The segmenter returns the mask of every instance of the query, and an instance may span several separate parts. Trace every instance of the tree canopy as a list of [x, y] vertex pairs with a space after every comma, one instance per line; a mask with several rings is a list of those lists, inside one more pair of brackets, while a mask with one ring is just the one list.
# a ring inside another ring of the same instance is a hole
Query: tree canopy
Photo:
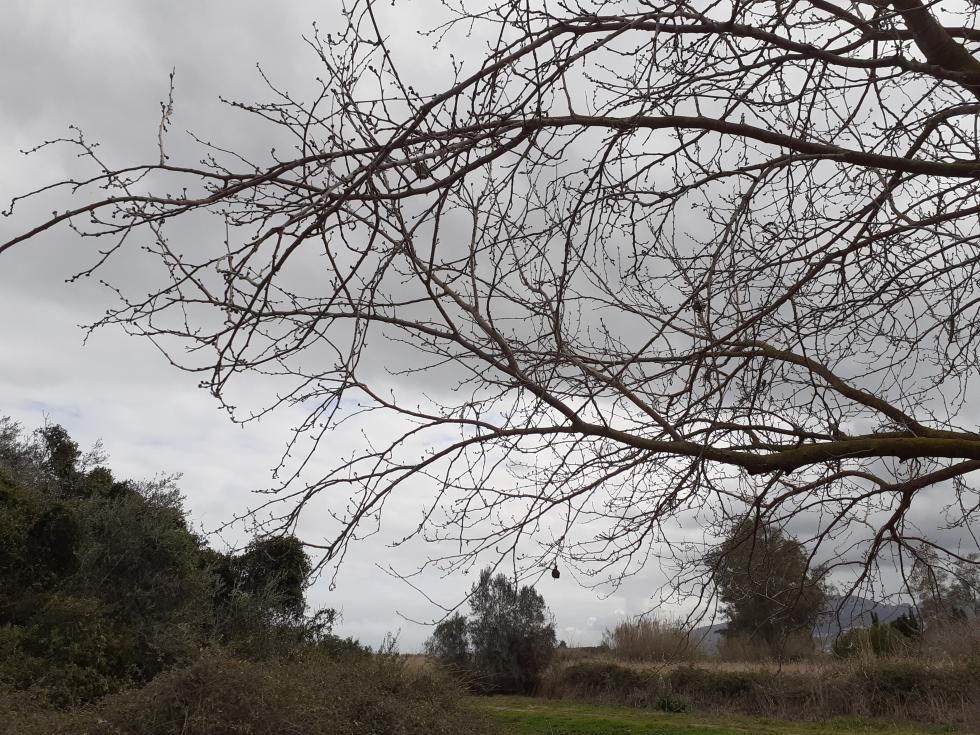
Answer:
[[[160, 281], [143, 293], [114, 282], [122, 298], [103, 320], [152, 339], [231, 408], [230, 385], [252, 372], [281, 381], [268, 406], [302, 405], [310, 414], [289, 445], [306, 437], [310, 454], [326, 431], [365, 412], [395, 431], [338, 460], [308, 487], [282, 487], [281, 526], [292, 529], [305, 503], [320, 493], [338, 493], [339, 529], [323, 551], [340, 560], [362, 524], [376, 517], [390, 495], [417, 477], [439, 488], [418, 533], [458, 544], [444, 559], [453, 568], [484, 551], [514, 552], [523, 567], [550, 568], [555, 558], [615, 577], [636, 570], [654, 553], [691, 539], [670, 530], [679, 518], [716, 536], [751, 508], [776, 526], [804, 512], [816, 523], [804, 538], [837, 567], [855, 565], [854, 585], [866, 582], [889, 553], [910, 562], [921, 539], [909, 516], [942, 487], [944, 500], [928, 505], [936, 524], [964, 529], [980, 511], [970, 474], [980, 468], [980, 442], [969, 404], [980, 363], [978, 240], [980, 37], [974, 4], [912, 0], [756, 2], [453, 3], [423, 37], [447, 58], [444, 75], [424, 73], [392, 38], [406, 39], [406, 22], [371, 0], [355, 0], [346, 9], [347, 27], [307, 38], [320, 63], [315, 93], [301, 96], [270, 80], [270, 100], [232, 103], [295, 142], [290, 150], [238, 151], [203, 141], [200, 160], [170, 160], [165, 136], [172, 107], [164, 106], [158, 159], [109, 168], [82, 133], [51, 144], [74, 146], [93, 167], [90, 177], [59, 182], [20, 198], [54, 202], [55, 213], [0, 246], [0, 254], [62, 224], [103, 240], [92, 273], [123, 250], [155, 267]], [[211, 214], [214, 232], [179, 226]]]
[[798, 541], [781, 530], [749, 518], [738, 523], [719, 547], [707, 559], [710, 573], [717, 581], [720, 600], [727, 619], [726, 636], [732, 638], [742, 636], [760, 643], [777, 656], [782, 656], [790, 638], [802, 638], [804, 642], [812, 642], [812, 631], [823, 608], [826, 595], [826, 582], [821, 569], [812, 569], [806, 551]]
[[142, 483], [117, 482], [99, 448], [84, 455], [63, 427], [51, 424], [28, 436], [14, 423], [0, 416], [0, 660], [0, 689], [29, 689], [45, 692], [51, 700], [63, 706], [96, 699], [123, 686], [148, 682], [162, 670], [194, 655], [208, 638], [208, 621], [212, 616], [210, 571], [201, 559], [202, 540], [187, 527], [180, 496], [169, 476]]

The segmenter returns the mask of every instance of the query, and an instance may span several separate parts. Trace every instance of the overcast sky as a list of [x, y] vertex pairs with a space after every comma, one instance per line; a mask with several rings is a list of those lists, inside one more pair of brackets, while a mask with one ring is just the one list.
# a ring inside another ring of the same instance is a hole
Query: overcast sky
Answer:
[[[134, 0], [87, 0], [83, 4], [46, 0], [6, 0], [0, 15], [0, 197], [5, 202], [25, 190], [61, 179], [80, 165], [63, 149], [25, 158], [19, 151], [67, 134], [69, 123], [81, 127], [91, 141], [100, 141], [110, 165], [155, 159], [160, 101], [166, 97], [170, 70], [176, 70], [175, 131], [187, 129], [238, 148], [253, 146], [267, 150], [275, 141], [253, 140], [251, 128], [228, 125], [237, 119], [218, 102], [218, 96], [248, 100], [264, 96], [255, 63], [283, 85], [300, 90], [315, 76], [317, 61], [301, 40], [315, 20], [324, 32], [338, 25], [332, 2], [238, 0], [234, 3], [204, 3], [181, 0], [161, 4]], [[97, 330], [83, 347], [84, 332], [77, 325], [93, 321], [113, 303], [113, 295], [91, 279], [68, 286], [63, 282], [93, 257], [92, 243], [79, 241], [65, 229], [9, 252], [0, 261], [0, 412], [33, 429], [46, 419], [63, 424], [84, 447], [102, 439], [116, 474], [137, 478], [178, 471], [192, 521], [211, 529], [257, 501], [251, 491], [266, 487], [295, 417], [284, 412], [245, 428], [233, 425], [192, 375], [175, 370], [149, 343], [110, 329]], [[402, 651], [416, 651], [430, 631], [403, 618], [432, 620], [440, 610], [378, 567], [393, 563], [403, 572], [421, 564], [431, 551], [419, 545], [392, 552], [387, 544], [415, 522], [419, 511], [410, 498], [400, 498], [381, 534], [357, 545], [342, 568], [334, 591], [319, 582], [310, 594], [312, 604], [333, 606], [343, 611], [342, 633], [376, 645], [387, 631], [399, 631]], [[578, 585], [567, 573], [558, 582], [545, 578], [539, 588], [557, 617], [559, 637], [580, 645], [597, 643], [602, 631], [624, 616], [648, 609], [664, 575], [650, 565], [609, 598]], [[432, 78], [446, 72], [447, 58], [410, 33], [396, 44], [412, 54], [415, 74]], [[439, 578], [431, 575], [418, 580], [427, 594], [447, 606], [458, 602], [470, 585], [471, 577]], [[27, 206], [1, 222], [0, 240], [38, 220], [42, 213]], [[315, 517], [307, 517], [301, 533], [315, 542], [326, 535]], [[323, 451], [339, 453], [356, 437], [341, 437]], [[128, 271], [124, 260], [115, 272], [137, 281], [142, 274]], [[393, 13], [414, 13], [417, 4], [403, 4]], [[227, 540], [240, 544], [244, 531], [231, 532]], [[405, 25], [425, 25], [417, 16]]]
[[[280, 143], [273, 129], [227, 108], [218, 98], [253, 101], [269, 97], [255, 64], [276, 84], [301, 96], [314, 88], [320, 62], [302, 39], [316, 22], [323, 36], [339, 29], [339, 0], [321, 2], [238, 0], [234, 3], [130, 0], [88, 0], [71, 4], [52, 0], [7, 0], [0, 11], [0, 198], [4, 209], [11, 197], [91, 169], [67, 147], [45, 149], [28, 157], [20, 152], [69, 134], [69, 124], [80, 127], [111, 168], [156, 160], [160, 103], [167, 95], [171, 69], [175, 74], [175, 110], [166, 148], [173, 162], [196, 162], [201, 153], [185, 130], [235, 151], [254, 152], [257, 160]], [[48, 420], [63, 424], [85, 448], [101, 439], [117, 475], [141, 479], [160, 473], [182, 473], [181, 485], [193, 524], [211, 530], [260, 502], [254, 491], [268, 487], [291, 429], [305, 417], [286, 408], [246, 427], [233, 424], [209, 394], [198, 387], [199, 376], [176, 370], [150, 343], [106, 327], [86, 337], [79, 325], [96, 321], [116, 300], [95, 278], [64, 283], [97, 257], [97, 244], [62, 227], [0, 256], [0, 411], [31, 429]], [[342, 610], [341, 632], [376, 646], [387, 632], [399, 632], [402, 651], [417, 651], [430, 631], [410, 620], [432, 620], [442, 613], [426, 597], [382, 571], [389, 566], [408, 573], [437, 553], [420, 543], [392, 549], [390, 544], [417, 526], [428, 489], [418, 481], [389, 500], [382, 532], [353, 546], [332, 591], [324, 580], [311, 589], [310, 603]], [[545, 575], [538, 586], [556, 616], [559, 637], [579, 646], [597, 643], [603, 631], [626, 616], [650, 610], [667, 575], [652, 563], [608, 597], [580, 585], [568, 570], [558, 582]], [[465, 56], [476, 39], [449, 40], [438, 52], [413, 30], [433, 25], [427, 14], [439, 3], [405, 2], [377, 6], [392, 34], [391, 48], [405, 60], [406, 81], [430, 91], [450, 76], [449, 51]], [[374, 439], [393, 429], [367, 420], [331, 434], [311, 469], [351, 453], [362, 440], [356, 428]], [[113, 260], [103, 275], [111, 282], [137, 293], [156, 280], [132, 247]], [[458, 603], [472, 583], [470, 576], [440, 577], [433, 573], [414, 580], [428, 596], [445, 607]], [[51, 211], [46, 201], [19, 203], [12, 217], [0, 220], [0, 242], [39, 223]], [[278, 388], [266, 380], [239, 380], [233, 398], [238, 405], [266, 405]], [[335, 529], [325, 512], [306, 514], [299, 530], [303, 539], [315, 543], [329, 539]], [[194, 219], [176, 222], [168, 232], [182, 246], [193, 247], [209, 238], [205, 225]], [[430, 372], [400, 379], [401, 396], [432, 387], [441, 376]], [[212, 542], [241, 545], [248, 531], [238, 526]], [[934, 493], [916, 512], [936, 514], [940, 506]], [[399, 361], [386, 354], [385, 364]]]

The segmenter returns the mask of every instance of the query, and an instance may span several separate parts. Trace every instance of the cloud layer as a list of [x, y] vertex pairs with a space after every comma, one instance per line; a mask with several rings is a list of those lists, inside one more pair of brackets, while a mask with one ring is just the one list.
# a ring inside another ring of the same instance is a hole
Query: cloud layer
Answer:
[[[298, 0], [274, 3], [246, 0], [231, 5], [182, 1], [160, 4], [99, 0], [75, 4], [44, 0], [19, 0], [5, 4], [6, 21], [0, 28], [0, 63], [9, 72], [0, 76], [0, 130], [1, 200], [85, 170], [85, 162], [57, 147], [26, 158], [20, 151], [69, 134], [68, 124], [78, 125], [112, 165], [156, 159], [160, 102], [166, 97], [170, 70], [176, 75], [176, 111], [167, 151], [176, 158], [189, 151], [183, 128], [241, 150], [268, 150], [276, 141], [254, 138], [256, 130], [232, 116], [217, 98], [256, 99], [266, 95], [254, 64], [294, 90], [312, 82], [317, 62], [301, 39], [315, 21], [327, 32], [340, 21], [337, 16]], [[84, 447], [102, 439], [118, 474], [135, 478], [178, 471], [193, 521], [210, 530], [259, 500], [252, 492], [272, 484], [270, 469], [277, 464], [290, 428], [301, 417], [284, 412], [244, 428], [232, 424], [192, 374], [177, 371], [148, 343], [112, 329], [98, 330], [83, 344], [84, 332], [77, 326], [97, 320], [114, 298], [92, 278], [68, 286], [64, 281], [95, 258], [93, 247], [63, 228], [5, 254], [0, 269], [0, 411], [33, 428], [47, 419], [64, 424]], [[438, 618], [440, 611], [416, 591], [381, 571], [392, 564], [403, 573], [423, 564], [430, 551], [418, 543], [393, 552], [388, 545], [416, 524], [425, 488], [415, 486], [396, 499], [381, 533], [360, 543], [341, 570], [333, 592], [323, 579], [311, 591], [311, 602], [343, 610], [342, 632], [376, 645], [388, 631], [401, 630], [402, 650], [418, 650], [429, 629], [408, 621]], [[544, 577], [540, 588], [557, 617], [559, 636], [575, 644], [592, 644], [624, 614], [646, 610], [664, 575], [651, 567], [607, 600], [576, 584], [568, 573], [558, 583]], [[414, 581], [432, 598], [446, 605], [458, 603], [472, 582], [467, 576], [444, 579], [429, 573]], [[431, 77], [447, 70], [445, 56], [408, 33], [397, 42], [419, 60], [411, 73]], [[33, 204], [17, 206], [13, 216], [0, 221], [0, 239], [35, 223], [44, 214]], [[136, 260], [124, 258], [113, 265], [112, 277], [136, 289], [151, 277]], [[307, 515], [301, 530], [314, 543], [327, 535], [328, 517]], [[323, 451], [343, 453], [357, 436], [337, 435]], [[226, 541], [237, 544], [248, 535], [240, 526], [226, 534]], [[389, 13], [414, 13], [408, 5]]]

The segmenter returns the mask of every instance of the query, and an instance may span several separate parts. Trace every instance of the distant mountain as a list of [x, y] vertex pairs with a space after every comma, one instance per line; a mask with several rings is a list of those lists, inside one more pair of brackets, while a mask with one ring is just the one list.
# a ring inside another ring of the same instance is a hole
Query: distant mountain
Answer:
[[[879, 602], [855, 595], [847, 596], [831, 595], [826, 598], [824, 607], [813, 629], [814, 639], [828, 648], [841, 633], [851, 629], [872, 626], [873, 615], [877, 615], [879, 624], [887, 624], [909, 611], [910, 605], [893, 605]], [[691, 636], [691, 641], [701, 641], [708, 652], [716, 650], [727, 623], [723, 622], [714, 625], [702, 626], [693, 630]]]

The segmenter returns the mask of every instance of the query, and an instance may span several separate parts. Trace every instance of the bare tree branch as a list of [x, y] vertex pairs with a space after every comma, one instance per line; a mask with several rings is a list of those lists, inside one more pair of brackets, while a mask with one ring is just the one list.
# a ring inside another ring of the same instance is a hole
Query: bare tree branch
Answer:
[[[941, 522], [970, 536], [980, 504], [966, 477], [980, 466], [971, 387], [980, 366], [980, 149], [976, 12], [907, 0], [837, 5], [826, 0], [790, 4], [654, 2], [454, 4], [429, 35], [439, 49], [487, 44], [481, 55], [447, 61], [443, 83], [414, 78], [411, 59], [398, 58], [380, 5], [358, 0], [341, 34], [306, 39], [322, 66], [319, 92], [303, 101], [269, 82], [272, 102], [231, 104], [292, 136], [296, 150], [263, 158], [202, 141], [204, 162], [186, 166], [161, 160], [114, 170], [103, 165], [82, 135], [44, 145], [71, 145], [97, 168], [90, 178], [55, 183], [16, 199], [54, 201], [61, 209], [0, 246], [0, 254], [64, 223], [81, 237], [110, 239], [93, 270], [137, 240], [164, 277], [146, 294], [113, 284], [121, 302], [102, 320], [153, 340], [173, 363], [195, 373], [230, 410], [235, 381], [248, 374], [275, 379], [281, 388], [263, 411], [236, 415], [244, 422], [286, 405], [309, 414], [289, 440], [277, 486], [262, 507], [290, 527], [315, 497], [331, 496], [337, 532], [320, 548], [339, 561], [359, 534], [369, 533], [393, 494], [433, 488], [414, 535], [445, 543], [441, 563], [451, 569], [470, 565], [480, 553], [511, 554], [523, 569], [548, 569], [558, 557], [600, 580], [632, 574], [654, 554], [688, 560], [749, 512], [772, 524], [802, 523], [811, 560], [825, 559], [832, 574], [854, 566], [856, 585], [870, 579], [888, 552], [914, 562], [922, 536], [913, 519], [926, 493], [954, 493]], [[310, 483], [303, 473], [335, 430], [363, 422], [385, 428]], [[180, 227], [194, 213], [210, 215], [225, 235], [218, 243]], [[705, 579], [681, 571], [676, 584], [697, 584]], [[700, 541], [670, 528], [704, 529]]]

